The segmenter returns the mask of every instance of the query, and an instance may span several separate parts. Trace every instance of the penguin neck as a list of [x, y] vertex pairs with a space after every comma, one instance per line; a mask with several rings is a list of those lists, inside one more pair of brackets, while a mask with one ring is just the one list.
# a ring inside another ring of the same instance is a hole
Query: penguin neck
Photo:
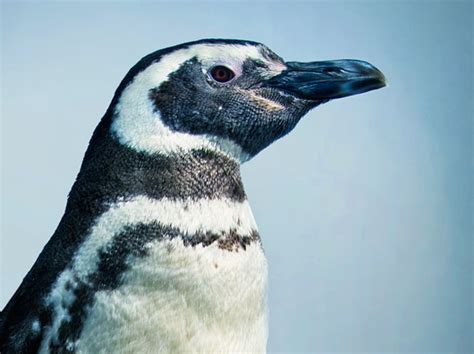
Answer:
[[156, 199], [165, 198], [175, 200], [179, 199], [183, 200], [216, 199], [222, 198], [243, 202], [246, 198], [242, 183], [239, 163], [221, 152], [204, 148], [172, 153], [161, 153], [157, 151], [152, 154], [137, 150], [122, 144], [109, 133], [92, 142], [87, 152], [76, 183], [71, 193], [71, 199], [83, 200], [93, 196], [95, 202], [114, 202], [121, 199], [126, 199], [141, 195]]

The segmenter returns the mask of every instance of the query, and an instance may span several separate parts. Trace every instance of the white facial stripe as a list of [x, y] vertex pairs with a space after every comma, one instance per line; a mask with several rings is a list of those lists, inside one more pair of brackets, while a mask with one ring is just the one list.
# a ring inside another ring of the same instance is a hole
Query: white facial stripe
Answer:
[[167, 80], [169, 75], [177, 70], [185, 62], [196, 56], [205, 68], [216, 64], [235, 63], [237, 67], [241, 67], [243, 62], [248, 58], [261, 60], [267, 62], [275, 71], [275, 75], [282, 71], [285, 67], [278, 64], [269, 62], [262, 54], [257, 46], [247, 45], [221, 45], [199, 44], [173, 52], [162, 57], [160, 61], [151, 65], [136, 76], [123, 92], [115, 110], [115, 117], [111, 129], [121, 143], [139, 151], [154, 153], [169, 154], [175, 152], [188, 152], [193, 149], [205, 148], [221, 151], [241, 162], [248, 160], [250, 156], [244, 152], [239, 145], [228, 139], [206, 135], [194, 135], [186, 133], [174, 132], [162, 123], [159, 112], [157, 112], [149, 98], [150, 89], [158, 87]]
[[270, 77], [278, 74], [286, 68], [282, 63], [278, 63], [268, 60], [261, 52], [259, 46], [247, 45], [219, 45], [201, 44], [190, 48], [194, 55], [191, 54], [191, 57], [196, 56], [201, 64], [202, 64], [205, 72], [211, 67], [217, 65], [223, 65], [228, 66], [234, 70], [237, 75], [241, 74], [243, 63], [248, 59], [263, 61], [268, 67], [268, 76]]

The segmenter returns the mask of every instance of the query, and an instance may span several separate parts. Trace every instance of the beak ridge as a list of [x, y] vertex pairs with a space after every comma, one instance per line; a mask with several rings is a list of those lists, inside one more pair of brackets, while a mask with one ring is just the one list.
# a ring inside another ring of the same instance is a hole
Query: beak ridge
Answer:
[[386, 79], [382, 72], [374, 66], [364, 61], [348, 59], [343, 60], [323, 61], [305, 63], [297, 62], [286, 62], [287, 69], [278, 75], [273, 77], [265, 82], [264, 86], [276, 88], [299, 98], [308, 100], [319, 101], [324, 101], [332, 99], [345, 97], [366, 92], [386, 86]]

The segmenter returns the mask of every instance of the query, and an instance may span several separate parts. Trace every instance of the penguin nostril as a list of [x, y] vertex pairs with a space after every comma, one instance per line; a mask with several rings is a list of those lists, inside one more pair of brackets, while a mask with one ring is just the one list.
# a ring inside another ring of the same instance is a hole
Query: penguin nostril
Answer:
[[224, 66], [215, 66], [210, 70], [210, 74], [213, 79], [218, 82], [223, 83], [228, 82], [234, 78], [235, 77], [235, 73], [230, 69]]

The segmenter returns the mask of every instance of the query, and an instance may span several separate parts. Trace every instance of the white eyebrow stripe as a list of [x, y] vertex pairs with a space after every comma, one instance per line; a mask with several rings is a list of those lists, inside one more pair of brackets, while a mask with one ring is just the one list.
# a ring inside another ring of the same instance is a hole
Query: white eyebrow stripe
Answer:
[[205, 44], [197, 44], [189, 47], [175, 51], [165, 55], [157, 62], [149, 66], [145, 71], [153, 72], [152, 80], [155, 88], [168, 79], [169, 75], [179, 69], [182, 64], [191, 59], [196, 57], [204, 66], [208, 66], [215, 65], [220, 63], [233, 62], [241, 64], [247, 59], [261, 60], [268, 64], [271, 64], [260, 51], [259, 46], [249, 45], [227, 45]]

